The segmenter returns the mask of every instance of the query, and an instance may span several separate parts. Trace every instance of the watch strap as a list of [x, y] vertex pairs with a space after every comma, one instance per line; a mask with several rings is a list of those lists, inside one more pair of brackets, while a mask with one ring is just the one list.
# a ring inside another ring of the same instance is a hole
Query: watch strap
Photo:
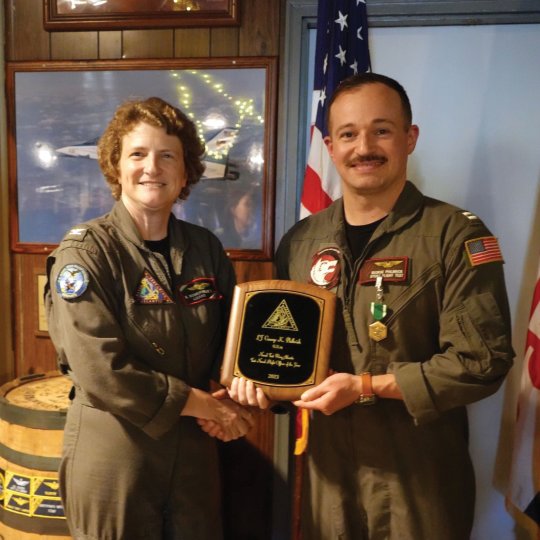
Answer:
[[363, 405], [370, 405], [376, 403], [377, 398], [373, 392], [372, 385], [372, 376], [370, 372], [363, 372], [360, 374], [362, 385], [362, 392], [358, 398], [355, 403]]

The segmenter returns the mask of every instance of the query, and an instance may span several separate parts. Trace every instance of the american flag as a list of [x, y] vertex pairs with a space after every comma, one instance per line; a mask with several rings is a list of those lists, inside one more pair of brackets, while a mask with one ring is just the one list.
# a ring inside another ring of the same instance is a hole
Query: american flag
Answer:
[[499, 246], [498, 241], [496, 237], [486, 237], [468, 241], [465, 243], [471, 264], [474, 266], [494, 261], [502, 261], [503, 259]]
[[[513, 460], [510, 482], [506, 500], [506, 505], [509, 512], [514, 518], [529, 530], [534, 526], [536, 538], [540, 537], [540, 483], [540, 366], [540, 271], [539, 271], [534, 292], [526, 343], [518, 408]], [[528, 516], [531, 521], [527, 522], [524, 516]]]
[[341, 181], [333, 165], [323, 140], [328, 134], [326, 123], [326, 114], [330, 97], [340, 81], [354, 74], [371, 71], [371, 64], [368, 43], [368, 30], [365, 0], [318, 0], [317, 33], [312, 116], [311, 146], [306, 170], [301, 203], [300, 216], [304, 217], [328, 207], [333, 201], [341, 196]]

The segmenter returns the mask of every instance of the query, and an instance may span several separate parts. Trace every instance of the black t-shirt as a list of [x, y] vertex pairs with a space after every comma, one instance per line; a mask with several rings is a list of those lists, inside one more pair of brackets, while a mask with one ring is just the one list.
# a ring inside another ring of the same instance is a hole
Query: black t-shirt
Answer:
[[172, 275], [172, 262], [170, 254], [170, 243], [169, 236], [167, 236], [160, 240], [155, 241], [145, 240], [146, 245], [152, 252], [161, 254], [164, 257], [169, 269], [169, 271]]
[[354, 261], [358, 259], [369, 242], [373, 233], [376, 229], [387, 217], [387, 215], [379, 220], [369, 224], [363, 225], [351, 225], [345, 220], [346, 235]]

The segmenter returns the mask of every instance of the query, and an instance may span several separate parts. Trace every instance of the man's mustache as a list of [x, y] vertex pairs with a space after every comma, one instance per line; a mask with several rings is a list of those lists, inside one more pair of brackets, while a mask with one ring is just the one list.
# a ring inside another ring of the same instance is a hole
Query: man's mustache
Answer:
[[385, 163], [389, 160], [385, 156], [381, 156], [376, 154], [369, 154], [367, 155], [359, 156], [359, 155], [352, 159], [347, 161], [347, 166], [351, 166], [356, 163], [363, 163], [373, 161]]

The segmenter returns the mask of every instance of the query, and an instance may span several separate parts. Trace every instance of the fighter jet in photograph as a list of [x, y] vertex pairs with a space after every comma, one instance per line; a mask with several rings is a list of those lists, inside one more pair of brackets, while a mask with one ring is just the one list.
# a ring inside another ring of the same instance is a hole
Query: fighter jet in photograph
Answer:
[[[237, 166], [229, 162], [228, 150], [233, 144], [238, 132], [238, 129], [227, 127], [222, 129], [211, 131], [205, 134], [206, 154], [204, 161], [206, 168], [202, 180], [229, 180], [233, 181], [239, 179], [239, 172], [232, 170]], [[97, 146], [99, 137], [89, 141], [56, 149], [56, 153], [62, 157], [87, 158], [97, 160]], [[227, 152], [225, 155], [223, 151]]]

